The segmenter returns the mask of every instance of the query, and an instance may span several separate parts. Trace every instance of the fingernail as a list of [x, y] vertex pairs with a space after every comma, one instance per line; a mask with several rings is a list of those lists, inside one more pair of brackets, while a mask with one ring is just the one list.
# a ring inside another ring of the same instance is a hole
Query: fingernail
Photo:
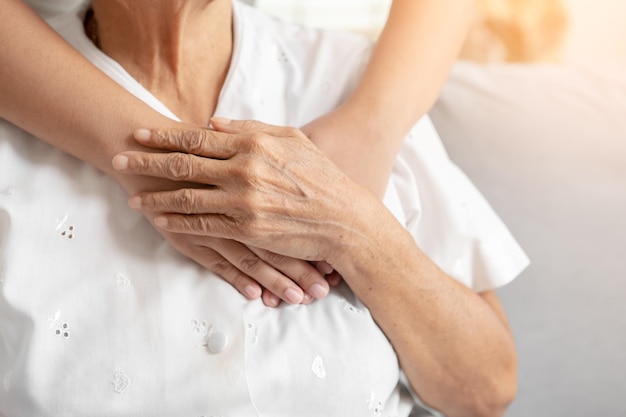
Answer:
[[308, 293], [304, 293], [304, 295], [302, 303], [305, 304], [310, 303], [312, 302], [314, 297], [310, 294]]
[[320, 299], [325, 297], [328, 293], [327, 289], [323, 286], [320, 284], [313, 284], [309, 289], [309, 291], [315, 298]]
[[294, 304], [298, 304], [302, 301], [303, 295], [299, 292], [292, 288], [290, 288], [285, 291], [285, 297], [289, 303]]
[[276, 295], [269, 293], [271, 294], [266, 295], [265, 298], [265, 304], [271, 307], [275, 307], [279, 305], [280, 304], [280, 300]]
[[159, 216], [154, 219], [154, 224], [158, 227], [163, 228], [167, 227], [168, 223], [168, 219], [162, 216]]
[[137, 129], [134, 133], [134, 138], [139, 141], [146, 141], [150, 139], [151, 138], [151, 134], [150, 130], [142, 128], [141, 129]]
[[131, 197], [128, 201], [128, 204], [131, 209], [137, 210], [141, 210], [142, 206], [142, 201], [140, 197], [136, 196], [133, 196], [135, 197]]
[[113, 158], [112, 163], [114, 168], [118, 170], [127, 170], [129, 161], [128, 157], [122, 155], [118, 155]]
[[247, 285], [244, 289], [244, 293], [248, 298], [252, 299], [256, 299], [261, 293], [260, 289], [259, 288], [252, 285]]
[[216, 122], [219, 124], [226, 125], [231, 123], [232, 121], [232, 120], [227, 118], [221, 117], [212, 117], [211, 120], [212, 122]]

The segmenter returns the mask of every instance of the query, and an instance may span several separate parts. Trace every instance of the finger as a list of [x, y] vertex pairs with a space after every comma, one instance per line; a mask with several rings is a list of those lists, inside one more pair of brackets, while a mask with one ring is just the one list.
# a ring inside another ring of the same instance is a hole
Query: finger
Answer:
[[306, 291], [304, 294], [303, 302], [302, 300], [301, 304], [306, 305], [310, 304], [314, 301], [314, 297], [308, 293]]
[[269, 307], [277, 307], [280, 303], [281, 301], [279, 297], [267, 290], [264, 290], [262, 294], [262, 299], [264, 304]]
[[257, 132], [279, 137], [285, 137], [294, 136], [302, 134], [299, 129], [291, 127], [279, 126], [267, 124], [256, 120], [235, 120], [218, 117], [213, 117], [211, 120], [211, 124], [216, 131], [226, 133], [234, 134], [248, 132]]
[[302, 302], [304, 298], [304, 292], [294, 281], [266, 262], [262, 259], [254, 252], [244, 245], [232, 240], [220, 239], [218, 245], [213, 247], [222, 256], [247, 276], [251, 277], [263, 287], [284, 301], [290, 304], [298, 304]]
[[315, 268], [323, 275], [327, 275], [333, 272], [335, 270], [334, 269], [330, 264], [325, 261], [318, 261], [312, 263]]
[[294, 282], [309, 295], [317, 299], [325, 298], [329, 291], [329, 287], [328, 283], [322, 274], [308, 262], [292, 258], [254, 247], [248, 248], [270, 265], [280, 271]]
[[200, 157], [189, 154], [176, 152], [170, 153], [152, 153], [131, 151], [116, 155], [113, 159], [113, 167], [117, 170], [124, 173], [162, 178], [180, 182], [182, 181], [210, 185], [218, 185], [223, 183], [228, 176], [228, 164], [222, 160]]
[[158, 229], [174, 233], [224, 238], [240, 241], [244, 241], [245, 237], [240, 227], [234, 219], [222, 214], [172, 214], [168, 213], [159, 215], [154, 218], [153, 223]]
[[331, 274], [326, 276], [326, 279], [328, 283], [331, 287], [336, 287], [341, 283], [343, 279], [340, 274], [336, 271], [333, 271]]
[[213, 249], [203, 246], [193, 246], [189, 251], [188, 256], [195, 261], [210, 271], [216, 274], [236, 288], [239, 292], [247, 298], [253, 300], [259, 298], [262, 294], [262, 289], [256, 281], [237, 268], [230, 262]]
[[[198, 215], [222, 214], [233, 210], [235, 206], [232, 195], [228, 195], [224, 191], [217, 189], [197, 189], [185, 188], [181, 190], [146, 193], [141, 193], [133, 196], [129, 199], [128, 203], [130, 207], [136, 210], [141, 210], [145, 212], [162, 213], [197, 214]], [[169, 227], [187, 227], [182, 225], [183, 221], [191, 221], [191, 219], [173, 219], [174, 223]], [[196, 224], [202, 220], [193, 218], [193, 223]], [[200, 235], [203, 233], [189, 233], [196, 235]]]
[[136, 141], [145, 146], [158, 149], [183, 152], [210, 158], [223, 159], [228, 159], [237, 154], [238, 150], [237, 144], [239, 140], [238, 136], [229, 135], [206, 128], [200, 127], [191, 127], [187, 128], [171, 128], [139, 129], [134, 132], [133, 136]]

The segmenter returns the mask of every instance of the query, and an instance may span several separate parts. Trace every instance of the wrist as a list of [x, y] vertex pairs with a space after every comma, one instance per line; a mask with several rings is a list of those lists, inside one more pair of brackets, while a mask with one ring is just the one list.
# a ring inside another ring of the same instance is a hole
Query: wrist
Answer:
[[364, 138], [359, 138], [360, 141], [366, 140], [373, 141], [383, 140], [390, 135], [390, 131], [386, 128], [385, 117], [385, 112], [379, 107], [379, 103], [373, 98], [361, 98], [351, 97], [339, 107], [336, 111], [344, 121], [360, 126], [360, 130], [365, 133]]
[[346, 221], [339, 238], [332, 245], [332, 257], [330, 263], [344, 278], [354, 291], [358, 292], [360, 286], [369, 287], [390, 269], [394, 269], [395, 259], [402, 256], [403, 252], [414, 245], [412, 238], [402, 226], [380, 201], [376, 200], [369, 192], [364, 191], [368, 198], [361, 199], [353, 198], [351, 202], [362, 201], [359, 205], [352, 203], [346, 211]]

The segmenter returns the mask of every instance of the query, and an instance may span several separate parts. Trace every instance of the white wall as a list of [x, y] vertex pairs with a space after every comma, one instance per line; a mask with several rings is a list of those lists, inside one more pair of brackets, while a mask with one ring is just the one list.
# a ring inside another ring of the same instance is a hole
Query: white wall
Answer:
[[564, 50], [564, 58], [568, 61], [602, 65], [626, 67], [626, 0], [566, 0], [569, 8], [571, 23], [570, 32]]
[[[626, 0], [564, 0], [569, 8], [571, 23], [567, 40], [564, 46], [563, 57], [568, 62], [626, 68]], [[258, 6], [273, 13], [311, 25], [359, 31], [375, 35], [384, 23], [391, 0], [257, 0]]]
[[379, 31], [386, 19], [388, 10], [391, 0], [257, 0], [256, 4], [261, 8], [275, 14], [282, 16], [307, 24], [326, 28], [351, 30], [373, 34]]

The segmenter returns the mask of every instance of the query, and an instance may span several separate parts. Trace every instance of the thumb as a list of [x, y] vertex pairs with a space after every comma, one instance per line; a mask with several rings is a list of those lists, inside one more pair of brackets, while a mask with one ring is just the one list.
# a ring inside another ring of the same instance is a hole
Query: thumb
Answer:
[[236, 120], [220, 117], [212, 117], [210, 120], [213, 128], [217, 131], [234, 134], [238, 133], [257, 132], [279, 137], [288, 136], [292, 133], [293, 128], [271, 125], [255, 120]]

